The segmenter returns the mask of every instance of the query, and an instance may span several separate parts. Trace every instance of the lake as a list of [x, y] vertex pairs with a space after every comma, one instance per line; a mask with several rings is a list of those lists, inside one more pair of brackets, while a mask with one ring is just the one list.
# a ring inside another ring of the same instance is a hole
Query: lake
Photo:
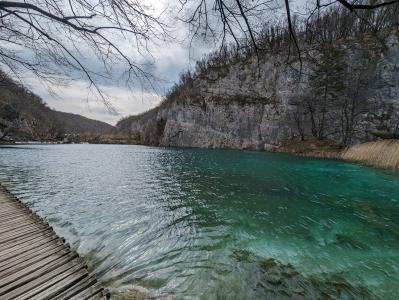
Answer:
[[113, 292], [114, 297], [139, 291], [155, 298], [168, 296], [174, 299], [252, 299], [295, 296], [299, 299], [330, 297], [345, 299], [399, 299], [399, 177], [386, 172], [343, 162], [296, 157], [284, 154], [223, 150], [173, 149], [126, 145], [17, 145], [13, 146], [0, 146], [0, 182], [40, 215], [84, 257], [101, 282]]

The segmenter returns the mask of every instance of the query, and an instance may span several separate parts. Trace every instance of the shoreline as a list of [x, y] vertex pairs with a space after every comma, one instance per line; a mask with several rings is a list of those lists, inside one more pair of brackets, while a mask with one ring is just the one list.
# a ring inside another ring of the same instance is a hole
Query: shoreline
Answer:
[[397, 174], [399, 174], [399, 140], [383, 140], [379, 141], [370, 142], [353, 145], [342, 149], [336, 148], [321, 148], [313, 147], [306, 149], [303, 148], [299, 150], [294, 147], [283, 147], [276, 149], [276, 153], [284, 153], [313, 158], [332, 159], [347, 162], [356, 163], [377, 169], [392, 171]]
[[[350, 146], [345, 148], [339, 147], [329, 141], [321, 141], [309, 140], [304, 142], [293, 142], [284, 146], [278, 147], [271, 150], [253, 150], [261, 152], [284, 153], [299, 156], [320, 159], [331, 159], [355, 163], [374, 168], [392, 171], [399, 174], [399, 140], [385, 140], [363, 143]], [[66, 143], [44, 142], [0, 142], [0, 146], [5, 145], [57, 145], [80, 144], [99, 144], [97, 143], [89, 143], [85, 142], [79, 143]], [[154, 145], [144, 145], [140, 143], [133, 143], [127, 141], [123, 143], [103, 143], [106, 145], [114, 144], [115, 145], [136, 145], [156, 147], [162, 147]], [[250, 149], [229, 149], [230, 150], [252, 150]], [[210, 149], [208, 148], [199, 148], [202, 149]]]

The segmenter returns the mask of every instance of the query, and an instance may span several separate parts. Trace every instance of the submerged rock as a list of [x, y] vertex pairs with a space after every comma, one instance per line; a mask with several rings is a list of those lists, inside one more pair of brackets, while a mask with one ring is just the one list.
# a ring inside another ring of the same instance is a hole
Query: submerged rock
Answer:
[[337, 234], [336, 237], [336, 244], [343, 247], [352, 249], [365, 250], [369, 250], [370, 248], [369, 246], [349, 236], [342, 234]]
[[155, 299], [156, 297], [149, 290], [143, 287], [139, 286], [126, 286], [121, 288], [120, 288], [111, 292], [111, 299], [118, 300], [136, 300]]
[[322, 274], [322, 277], [308, 277], [300, 273], [290, 264], [284, 264], [274, 259], [264, 259], [257, 257], [248, 251], [234, 251], [234, 257], [240, 262], [250, 264], [250, 270], [247, 282], [259, 299], [375, 299], [367, 288], [354, 286], [338, 275]]
[[232, 254], [231, 257], [237, 261], [240, 262], [248, 262], [246, 263], [253, 262], [255, 259], [255, 257], [253, 253], [247, 250], [239, 249], [234, 249]]
[[251, 282], [254, 282], [254, 289], [259, 297], [265, 299], [289, 299], [293, 298], [298, 299], [315, 299], [319, 298], [320, 294], [312, 288], [311, 281], [301, 275], [290, 265], [284, 265], [273, 259], [268, 259], [260, 262], [259, 266], [255, 267], [251, 275]]

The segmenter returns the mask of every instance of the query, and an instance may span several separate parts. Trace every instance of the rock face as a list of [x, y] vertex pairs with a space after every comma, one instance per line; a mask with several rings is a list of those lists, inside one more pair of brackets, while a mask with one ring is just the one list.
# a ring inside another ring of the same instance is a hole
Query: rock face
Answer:
[[[312, 97], [317, 105], [323, 101], [322, 95], [308, 95], [312, 88], [311, 76], [305, 75], [313, 72], [313, 81], [317, 80], [317, 75], [311, 65], [305, 60], [300, 77], [295, 69], [299, 63], [288, 65], [286, 55], [273, 55], [262, 57], [259, 61], [254, 57], [218, 68], [208, 68], [207, 71], [195, 76], [189, 84], [181, 86], [177, 96], [170, 97], [160, 106], [142, 115], [128, 118], [118, 123], [117, 128], [121, 131], [128, 132], [132, 139], [141, 144], [165, 146], [270, 150], [285, 144], [299, 137], [301, 132], [306, 136], [312, 135], [312, 127], [307, 98]], [[353, 105], [351, 122], [346, 121], [348, 114], [342, 112], [348, 94], [342, 94], [339, 87], [330, 96], [329, 104], [318, 110], [325, 114], [324, 134], [323, 138], [342, 143], [344, 129], [350, 124], [348, 144], [370, 141], [386, 136], [391, 137], [399, 132], [399, 50], [398, 33], [395, 32], [386, 37], [384, 42], [349, 42], [342, 45], [339, 50], [345, 54], [344, 61], [348, 68], [355, 69], [357, 65], [367, 65], [367, 71], [371, 74], [368, 83], [356, 89]], [[354, 77], [347, 80], [356, 84]], [[353, 83], [347, 82], [348, 87]]]
[[159, 144], [165, 146], [200, 147], [210, 148], [267, 149], [279, 144], [293, 135], [290, 125], [287, 122], [287, 117], [288, 107], [283, 107], [282, 105], [266, 104], [260, 102], [245, 104], [235, 101], [223, 104], [219, 103], [218, 100], [206, 99], [202, 108], [189, 102], [184, 105], [179, 105], [164, 111], [161, 110], [158, 115], [162, 120], [166, 120], [163, 133], [160, 137]]

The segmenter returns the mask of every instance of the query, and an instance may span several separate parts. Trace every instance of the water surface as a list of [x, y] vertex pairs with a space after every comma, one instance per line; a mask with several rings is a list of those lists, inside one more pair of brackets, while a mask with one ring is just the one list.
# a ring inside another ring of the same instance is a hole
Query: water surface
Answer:
[[86, 257], [101, 281], [115, 292], [139, 287], [155, 297], [172, 296], [178, 299], [259, 299], [258, 269], [262, 262], [272, 258], [282, 265], [291, 264], [303, 277], [323, 280], [332, 277], [335, 284], [345, 282], [353, 286], [349, 298], [363, 298], [362, 290], [366, 289], [373, 298], [399, 299], [399, 177], [361, 166], [336, 161], [302, 158], [281, 154], [216, 150], [172, 149], [116, 145], [22, 145], [0, 147], [0, 181], [45, 219], [81, 254]]

